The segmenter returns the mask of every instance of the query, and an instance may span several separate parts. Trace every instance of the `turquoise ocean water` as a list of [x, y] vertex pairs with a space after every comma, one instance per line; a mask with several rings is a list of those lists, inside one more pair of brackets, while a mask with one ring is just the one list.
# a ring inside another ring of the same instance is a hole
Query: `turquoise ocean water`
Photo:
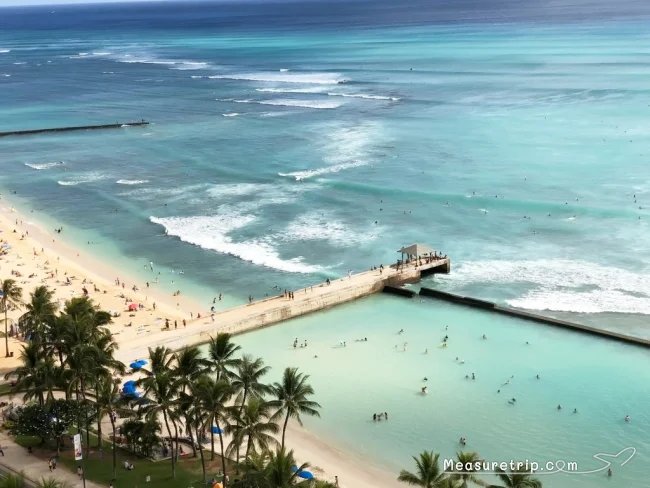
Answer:
[[[148, 119], [152, 126], [108, 131], [0, 139], [0, 185], [13, 202], [53, 228], [63, 224], [65, 237], [135, 274], [151, 260], [163, 271], [162, 286], [184, 289], [204, 301], [221, 292], [229, 305], [282, 288], [296, 287], [396, 259], [396, 248], [420, 240], [452, 256], [453, 274], [436, 279], [435, 286], [527, 309], [649, 337], [650, 261], [648, 142], [649, 7], [641, 2], [551, 2], [543, 7], [469, 0], [451, 6], [433, 2], [368, 2], [280, 4], [184, 4], [0, 9], [0, 130]], [[279, 368], [295, 356], [287, 347], [296, 335], [312, 340], [320, 358], [311, 362], [312, 346], [295, 358], [313, 373], [317, 386], [339, 377], [336, 388], [319, 388], [326, 411], [323, 421], [309, 422], [314, 430], [396, 469], [423, 447], [451, 453], [460, 434], [485, 457], [574, 454], [587, 461], [597, 450], [637, 446], [640, 458], [617, 473], [627, 486], [642, 486], [650, 436], [647, 351], [430, 302], [412, 303], [376, 297], [241, 338], [241, 342]], [[453, 328], [464, 366], [455, 363], [456, 352], [437, 350], [443, 323]], [[595, 476], [569, 478], [557, 476], [549, 486], [602, 486], [608, 481]], [[515, 374], [516, 408], [495, 393], [500, 381]], [[389, 425], [368, 424], [369, 413], [385, 409], [395, 414]], [[408, 352], [394, 353], [395, 330], [407, 328]], [[330, 346], [365, 335], [371, 341], [341, 351]], [[425, 398], [416, 395], [423, 375], [428, 375], [431, 394]], [[462, 379], [471, 366], [480, 379], [471, 383]], [[334, 370], [324, 358], [340, 354]], [[620, 424], [624, 414], [633, 415], [633, 424]], [[553, 409], [558, 402], [566, 406], [561, 416]], [[485, 330], [488, 343], [476, 340]]]

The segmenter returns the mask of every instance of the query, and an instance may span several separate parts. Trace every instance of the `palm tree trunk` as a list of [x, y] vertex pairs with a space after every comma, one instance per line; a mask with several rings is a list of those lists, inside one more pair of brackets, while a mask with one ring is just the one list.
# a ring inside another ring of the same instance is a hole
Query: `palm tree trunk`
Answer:
[[176, 454], [175, 453], [177, 462], [179, 458], [180, 457], [179, 450], [179, 444], [178, 427], [175, 421], [173, 420], [172, 419], [172, 424], [174, 427], [175, 436]]
[[220, 428], [219, 422], [216, 418], [215, 421], [216, 425], [219, 430], [219, 435], [221, 451], [221, 456], [223, 473], [224, 477], [223, 480], [223, 484], [224, 488], [226, 488], [227, 484], [226, 479], [227, 472], [225, 454], [222, 431]]
[[115, 423], [112, 415], [109, 415], [111, 423], [113, 437], [112, 440], [112, 476], [114, 480], [116, 477], [116, 467], [117, 463], [116, 454], [116, 432]]
[[3, 309], [4, 307], [5, 323], [5, 341], [6, 353], [6, 357], [9, 357], [8, 342], [8, 318], [7, 303], [5, 303]]
[[203, 477], [203, 483], [206, 484], [207, 479], [205, 462], [203, 450], [203, 446], [200, 438], [199, 427], [197, 424], [196, 429], [196, 434], [198, 442], [199, 448], [200, 457], [201, 461]]
[[166, 409], [163, 409], [163, 414], [164, 420], [168, 433], [171, 450], [171, 458], [172, 474], [172, 478], [175, 479], [176, 468], [175, 463], [175, 457], [172, 439], [171, 428], [170, 430], [167, 414]]
[[[215, 455], [214, 442], [214, 433], [211, 424], [210, 428], [211, 442], [211, 461], [214, 460]], [[214, 417], [212, 418], [213, 422], [211, 423], [214, 423]]]
[[[241, 418], [241, 415], [243, 410], [246, 403], [247, 391], [245, 387], [244, 392], [242, 399], [242, 403], [239, 410], [239, 414], [237, 418]], [[239, 470], [240, 453], [239, 449], [237, 449], [236, 456], [236, 460], [237, 470]], [[239, 425], [239, 421], [237, 421], [237, 425]]]
[[102, 445], [102, 414], [101, 409], [98, 405], [97, 410], [97, 432], [98, 442], [97, 446], [101, 451]]
[[193, 454], [193, 458], [197, 456], [197, 450], [195, 446], [194, 439], [194, 433], [190, 423], [187, 417], [186, 418], [186, 426], [188, 426], [187, 431], [188, 429], [188, 435], [190, 439]]
[[248, 459], [252, 443], [251, 441], [252, 437], [253, 436], [249, 435], [247, 441], [247, 445], [245, 453], [245, 460]]
[[284, 449], [286, 431], [290, 414], [288, 410], [287, 413], [284, 423], [282, 433], [281, 445], [281, 449]]

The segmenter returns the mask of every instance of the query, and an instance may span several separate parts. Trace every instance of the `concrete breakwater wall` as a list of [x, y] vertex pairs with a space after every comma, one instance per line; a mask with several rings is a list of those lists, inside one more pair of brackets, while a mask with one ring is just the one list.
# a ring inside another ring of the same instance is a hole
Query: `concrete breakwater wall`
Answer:
[[141, 120], [142, 121], [133, 122], [119, 123], [95, 125], [75, 126], [32, 129], [8, 131], [0, 132], [0, 137], [34, 135], [46, 133], [69, 132], [73, 131], [92, 130], [112, 129], [143, 126], [149, 125], [149, 121]]
[[442, 300], [449, 302], [481, 309], [488, 311], [539, 323], [559, 327], [615, 340], [644, 347], [650, 347], [650, 340], [644, 339], [594, 327], [554, 318], [520, 310], [496, 304], [488, 301], [459, 295], [424, 287], [419, 291], [421, 296]]

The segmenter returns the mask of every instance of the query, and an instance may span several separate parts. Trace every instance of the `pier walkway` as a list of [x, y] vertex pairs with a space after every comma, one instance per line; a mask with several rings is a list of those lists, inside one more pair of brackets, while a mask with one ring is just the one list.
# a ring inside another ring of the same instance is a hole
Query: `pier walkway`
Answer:
[[[281, 294], [215, 313], [213, 322], [210, 314], [189, 322], [185, 329], [179, 324], [178, 330], [171, 329], [165, 332], [167, 339], [156, 340], [156, 344], [176, 349], [189, 345], [204, 343], [217, 334], [225, 332], [238, 334], [265, 327], [289, 319], [328, 308], [382, 291], [385, 286], [398, 286], [419, 281], [422, 276], [438, 273], [449, 273], [451, 260], [447, 257], [431, 258], [419, 261], [413, 260], [398, 267], [394, 265], [351, 274], [344, 277], [293, 291], [293, 300]], [[134, 357], [147, 357], [147, 349], [151, 344], [151, 339], [146, 334], [129, 344], [127, 361]]]
[[144, 120], [133, 122], [120, 123], [96, 125], [76, 126], [35, 129], [8, 131], [0, 132], [0, 137], [16, 136], [35, 135], [44, 133], [61, 132], [66, 132], [88, 130], [117, 129], [118, 128], [144, 126], [149, 125], [149, 122]]

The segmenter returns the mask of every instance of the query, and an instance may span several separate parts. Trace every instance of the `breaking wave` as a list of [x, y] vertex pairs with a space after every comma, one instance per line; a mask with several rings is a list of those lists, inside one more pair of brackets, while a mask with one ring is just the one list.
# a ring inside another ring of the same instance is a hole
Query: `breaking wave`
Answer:
[[275, 248], [270, 243], [263, 240], [247, 240], [239, 242], [235, 241], [230, 234], [237, 230], [246, 226], [255, 220], [253, 215], [231, 214], [224, 215], [219, 214], [207, 216], [175, 217], [158, 218], [151, 216], [150, 221], [164, 227], [167, 235], [178, 237], [182, 241], [210, 250], [236, 257], [254, 264], [293, 273], [310, 273], [320, 271], [320, 267], [305, 263], [302, 257], [283, 259]]

